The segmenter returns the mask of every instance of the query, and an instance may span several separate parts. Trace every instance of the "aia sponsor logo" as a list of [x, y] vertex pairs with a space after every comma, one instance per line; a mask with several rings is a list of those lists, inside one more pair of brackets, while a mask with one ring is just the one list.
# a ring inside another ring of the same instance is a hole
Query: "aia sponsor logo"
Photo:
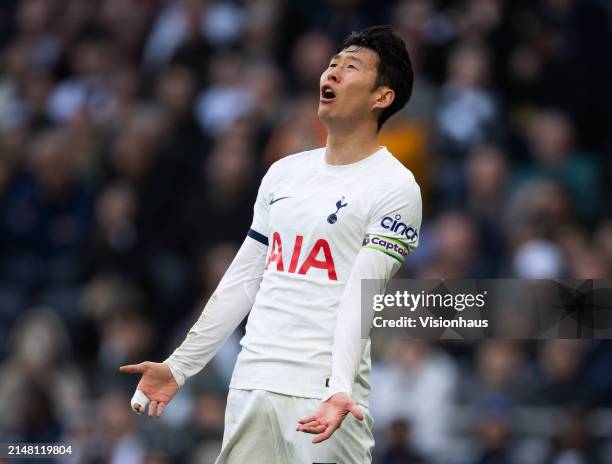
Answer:
[[[326, 270], [329, 280], [338, 280], [336, 272], [335, 265], [329, 243], [324, 239], [318, 239], [309, 251], [304, 260], [300, 265], [299, 261], [302, 250], [303, 240], [303, 236], [297, 235], [295, 239], [291, 253], [291, 258], [286, 272], [305, 275], [309, 272], [311, 268]], [[272, 236], [272, 241], [268, 258], [265, 268], [267, 271], [270, 266], [276, 266], [276, 270], [280, 272], [285, 272], [285, 263], [283, 259], [283, 245], [281, 237], [278, 232], [274, 232]]]

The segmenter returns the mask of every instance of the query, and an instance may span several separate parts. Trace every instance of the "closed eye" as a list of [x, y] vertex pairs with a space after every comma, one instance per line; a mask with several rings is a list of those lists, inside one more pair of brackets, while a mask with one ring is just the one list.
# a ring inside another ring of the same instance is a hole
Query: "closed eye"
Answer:
[[350, 65], [349, 63], [348, 68], [354, 69], [358, 69], [353, 65]]
[[332, 63], [328, 66], [331, 67], [333, 67], [331, 68], [338, 66], [334, 63]]

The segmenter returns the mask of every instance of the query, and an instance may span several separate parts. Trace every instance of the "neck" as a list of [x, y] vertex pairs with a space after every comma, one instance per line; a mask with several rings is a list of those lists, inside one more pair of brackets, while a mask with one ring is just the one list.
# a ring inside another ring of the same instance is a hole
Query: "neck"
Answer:
[[378, 139], [378, 134], [376, 128], [362, 128], [346, 130], [342, 130], [328, 127], [328, 133], [326, 146], [325, 159], [326, 163], [333, 165], [337, 165], [350, 164], [361, 160], [369, 156], [379, 150], [380, 146]]

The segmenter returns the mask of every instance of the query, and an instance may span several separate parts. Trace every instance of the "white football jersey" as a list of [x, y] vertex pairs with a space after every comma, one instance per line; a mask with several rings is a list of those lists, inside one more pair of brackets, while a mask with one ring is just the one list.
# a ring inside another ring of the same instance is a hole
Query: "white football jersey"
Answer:
[[[411, 172], [392, 156], [386, 148], [382, 147], [376, 153], [358, 162], [346, 165], [329, 165], [324, 161], [325, 148], [305, 152], [283, 158], [271, 166], [261, 183], [254, 210], [254, 217], [249, 236], [268, 245], [265, 271], [246, 326], [246, 333], [241, 342], [242, 348], [233, 375], [230, 388], [259, 389], [300, 397], [324, 398], [331, 374], [333, 341], [338, 308], [345, 285], [360, 248], [364, 246], [377, 250], [401, 262], [418, 245], [421, 220], [421, 201], [420, 190]], [[354, 399], [366, 405], [369, 392], [370, 352], [369, 343], [365, 343], [358, 373], [353, 388]]]

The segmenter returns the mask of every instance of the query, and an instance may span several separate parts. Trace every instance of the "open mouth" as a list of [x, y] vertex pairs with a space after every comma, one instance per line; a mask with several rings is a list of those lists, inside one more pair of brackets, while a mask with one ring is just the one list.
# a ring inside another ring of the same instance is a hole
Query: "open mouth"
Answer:
[[329, 103], [335, 99], [335, 94], [331, 87], [327, 85], [324, 85], [321, 89], [321, 102], [325, 103]]

